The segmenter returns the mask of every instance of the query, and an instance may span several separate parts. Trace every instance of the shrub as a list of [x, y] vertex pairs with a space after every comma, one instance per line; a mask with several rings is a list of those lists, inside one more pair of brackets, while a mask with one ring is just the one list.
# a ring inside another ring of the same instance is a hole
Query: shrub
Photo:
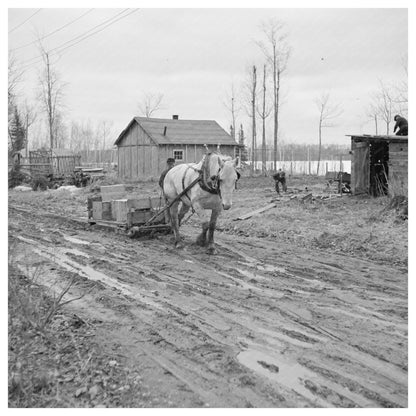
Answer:
[[43, 191], [48, 189], [49, 185], [50, 185], [49, 182], [48, 178], [44, 176], [37, 176], [32, 179], [32, 183], [31, 183], [33, 191], [41, 190]]

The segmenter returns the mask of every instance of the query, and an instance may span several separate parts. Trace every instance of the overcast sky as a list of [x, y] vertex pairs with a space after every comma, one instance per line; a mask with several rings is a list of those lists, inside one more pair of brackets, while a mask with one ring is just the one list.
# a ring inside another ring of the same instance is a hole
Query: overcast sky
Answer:
[[[53, 61], [63, 81], [67, 83], [64, 94], [68, 120], [114, 121], [114, 140], [134, 115], [139, 115], [138, 105], [144, 92], [164, 94], [164, 108], [154, 116], [169, 119], [174, 113], [183, 119], [214, 119], [228, 131], [231, 119], [228, 111], [224, 105], [227, 90], [234, 84], [240, 99], [245, 98], [244, 85], [249, 65], [256, 64], [260, 72], [264, 59], [255, 41], [262, 38], [260, 23], [274, 17], [285, 23], [292, 54], [282, 82], [285, 97], [280, 118], [282, 138], [288, 143], [317, 143], [318, 112], [314, 100], [325, 92], [329, 92], [333, 102], [341, 104], [344, 111], [336, 126], [325, 130], [324, 143], [349, 144], [345, 135], [351, 133], [375, 133], [365, 114], [372, 92], [378, 88], [379, 80], [389, 83], [397, 83], [405, 79], [403, 60], [407, 60], [407, 9], [176, 9], [158, 8], [127, 11], [119, 15], [121, 19], [101, 31], [54, 55]], [[47, 50], [73, 45], [65, 42], [81, 40], [78, 36], [122, 12], [124, 9], [15, 9], [9, 9], [9, 48], [27, 69], [20, 90], [32, 100], [35, 95], [36, 77], [40, 66], [37, 60], [29, 60], [40, 56], [36, 44], [25, 45], [68, 24], [68, 26], [42, 40]], [[245, 111], [241, 110], [238, 121], [243, 123], [246, 135], [250, 136], [250, 123]], [[272, 132], [272, 118], [268, 132]]]

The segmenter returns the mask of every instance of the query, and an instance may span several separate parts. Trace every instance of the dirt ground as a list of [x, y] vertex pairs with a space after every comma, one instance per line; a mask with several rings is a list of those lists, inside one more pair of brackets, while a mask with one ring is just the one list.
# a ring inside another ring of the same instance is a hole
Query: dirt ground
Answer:
[[[75, 282], [63, 299], [76, 299], [64, 306], [52, 320], [45, 351], [32, 350], [32, 361], [26, 359], [18, 338], [12, 336], [18, 326], [9, 324], [9, 406], [122, 407], [408, 407], [408, 325], [407, 222], [397, 218], [396, 212], [385, 210], [389, 198], [352, 197], [347, 195], [301, 202], [299, 196], [310, 194], [327, 196], [332, 192], [323, 179], [291, 178], [288, 193], [277, 198], [269, 178], [241, 178], [232, 209], [221, 216], [215, 236], [218, 254], [211, 256], [193, 242], [200, 230], [193, 216], [181, 229], [186, 248], [175, 250], [171, 235], [160, 235], [150, 239], [130, 239], [124, 235], [83, 225], [80, 219], [86, 220], [86, 198], [93, 188], [83, 189], [74, 194], [56, 191], [36, 192], [9, 192], [9, 233], [11, 278], [24, 280], [24, 284], [59, 295], [71, 279]], [[49, 354], [46, 380], [37, 384], [37, 403], [24, 402], [24, 388], [18, 375]], [[246, 220], [234, 221], [238, 216], [271, 203], [276, 202], [276, 207]], [[137, 192], [144, 195], [158, 194], [157, 183], [138, 184]], [[68, 347], [68, 336], [75, 347]], [[43, 336], [34, 332], [32, 339]]]

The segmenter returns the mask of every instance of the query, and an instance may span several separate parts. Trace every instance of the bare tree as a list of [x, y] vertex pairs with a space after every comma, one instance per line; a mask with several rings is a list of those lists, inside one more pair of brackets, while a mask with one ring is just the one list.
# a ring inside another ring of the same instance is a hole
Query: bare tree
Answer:
[[379, 115], [379, 111], [377, 107], [374, 103], [370, 103], [370, 104], [366, 112], [367, 117], [371, 120], [374, 121], [375, 131], [375, 135], [378, 135], [378, 127]]
[[262, 106], [260, 112], [258, 109], [258, 113], [262, 121], [262, 171], [265, 176], [267, 171], [266, 166], [267, 159], [266, 150], [267, 152], [266, 143], [266, 118], [270, 115], [272, 108], [269, 106], [267, 106], [266, 99], [266, 63], [263, 68], [263, 75], [262, 98]]
[[30, 105], [26, 100], [23, 107], [23, 112], [22, 117], [25, 128], [25, 156], [28, 157], [29, 137], [29, 127], [36, 121], [37, 117], [37, 113], [34, 107], [35, 106]]
[[317, 171], [317, 175], [319, 175], [319, 170], [321, 158], [322, 138], [322, 129], [325, 128], [334, 126], [333, 122], [335, 118], [339, 117], [343, 111], [341, 108], [340, 104], [330, 104], [330, 93], [323, 93], [320, 97], [315, 100], [315, 103], [319, 112], [319, 137], [318, 154]]
[[226, 92], [226, 96], [224, 101], [223, 103], [225, 107], [229, 112], [231, 117], [231, 135], [234, 140], [236, 140], [236, 121], [240, 108], [238, 104], [237, 105], [237, 100], [234, 83], [232, 83], [229, 91]]
[[252, 147], [251, 151], [252, 155], [251, 172], [253, 175], [256, 159], [256, 149], [257, 145], [256, 132], [257, 127], [256, 126], [256, 105], [257, 83], [257, 69], [255, 65], [253, 65], [252, 70], [251, 96], [251, 106], [252, 128]]
[[21, 80], [23, 75], [23, 71], [19, 69], [17, 61], [13, 54], [9, 52], [8, 59], [8, 104], [11, 112], [13, 112], [12, 107], [17, 93], [16, 92], [17, 86]]
[[273, 155], [274, 163], [274, 168], [276, 171], [277, 163], [278, 133], [279, 127], [279, 116], [281, 92], [281, 84], [282, 76], [287, 68], [287, 64], [291, 53], [291, 49], [287, 41], [287, 34], [284, 30], [284, 24], [276, 19], [271, 19], [268, 21], [262, 23], [261, 28], [266, 40], [257, 42], [258, 45], [263, 52], [271, 68], [272, 72], [273, 93], [274, 127], [273, 139], [274, 147]]
[[109, 162], [112, 160], [106, 160], [106, 151], [109, 144], [109, 140], [108, 139], [112, 132], [113, 121], [104, 120], [100, 121], [97, 127], [97, 134], [99, 135], [101, 142], [101, 158], [100, 162]]
[[55, 121], [53, 127], [53, 135], [55, 142], [55, 147], [58, 148], [65, 148], [69, 140], [69, 134], [68, 130], [69, 130], [65, 122], [62, 112], [58, 112], [56, 115]]
[[105, 150], [107, 145], [109, 144], [107, 140], [112, 131], [113, 123], [112, 121], [104, 120], [99, 123], [98, 128], [99, 133], [102, 139], [102, 149]]
[[385, 134], [388, 135], [390, 134], [390, 125], [394, 116], [394, 112], [398, 111], [397, 107], [395, 100], [395, 95], [396, 91], [392, 87], [387, 85], [383, 81], [379, 81], [379, 90], [372, 94], [372, 100], [370, 104], [370, 108], [377, 116], [383, 123], [384, 121], [386, 127]]
[[408, 71], [407, 56], [402, 57], [402, 65], [404, 73], [404, 79], [398, 83], [394, 90], [396, 90], [394, 98], [394, 102], [397, 109], [397, 112], [403, 115], [407, 116], [408, 112]]
[[58, 130], [58, 122], [62, 125], [62, 119], [59, 115], [63, 108], [63, 91], [65, 84], [61, 81], [57, 72], [54, 68], [50, 60], [50, 54], [43, 47], [40, 42], [39, 47], [43, 61], [43, 68], [39, 76], [39, 83], [40, 89], [38, 97], [41, 105], [41, 107], [46, 114], [49, 136], [50, 149], [57, 146], [57, 141], [56, 134]]
[[148, 118], [152, 116], [156, 112], [162, 109], [163, 94], [157, 93], [158, 94], [146, 92], [144, 92], [141, 101], [139, 102], [138, 107], [140, 114], [141, 115]]

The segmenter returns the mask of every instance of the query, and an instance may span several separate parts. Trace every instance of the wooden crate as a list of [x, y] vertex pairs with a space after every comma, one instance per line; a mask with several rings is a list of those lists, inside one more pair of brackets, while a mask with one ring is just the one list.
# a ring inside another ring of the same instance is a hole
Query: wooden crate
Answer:
[[99, 202], [101, 202], [101, 195], [95, 195], [91, 197], [88, 197], [87, 199], [87, 203], [88, 219], [93, 218], [93, 203], [94, 201]]
[[128, 208], [137, 210], [137, 209], [141, 210], [148, 209], [157, 209], [161, 203], [160, 198], [158, 197], [146, 197], [148, 198], [133, 199], [129, 199], [127, 200]]
[[111, 209], [113, 221], [114, 220], [118, 222], [126, 222], [127, 220], [127, 214], [129, 211], [128, 204], [128, 200], [126, 199], [120, 199], [116, 200], [112, 200], [111, 203]]
[[103, 202], [109, 202], [113, 200], [117, 200], [122, 198], [124, 197], [126, 193], [126, 189], [125, 185], [121, 184], [118, 185], [102, 186], [101, 185], [100, 190]]
[[92, 218], [96, 220], [102, 220], [102, 202], [100, 201], [92, 201]]
[[127, 215], [127, 225], [130, 226], [139, 224], [139, 225], [143, 224], [151, 218], [154, 214], [155, 213], [150, 210], [135, 210], [137, 211], [128, 212]]
[[111, 202], [102, 202], [102, 219], [105, 220], [109, 221], [113, 220], [111, 204]]
[[[98, 201], [92, 200], [88, 202], [92, 205], [92, 219], [103, 221], [113, 221], [120, 224], [123, 223], [130, 227], [133, 225], [142, 225], [154, 216], [163, 205], [158, 197], [146, 197], [148, 198], [132, 199], [127, 199], [127, 198], [108, 201]], [[161, 224], [166, 224], [169, 222], [167, 212], [163, 212], [152, 221], [152, 225]]]

